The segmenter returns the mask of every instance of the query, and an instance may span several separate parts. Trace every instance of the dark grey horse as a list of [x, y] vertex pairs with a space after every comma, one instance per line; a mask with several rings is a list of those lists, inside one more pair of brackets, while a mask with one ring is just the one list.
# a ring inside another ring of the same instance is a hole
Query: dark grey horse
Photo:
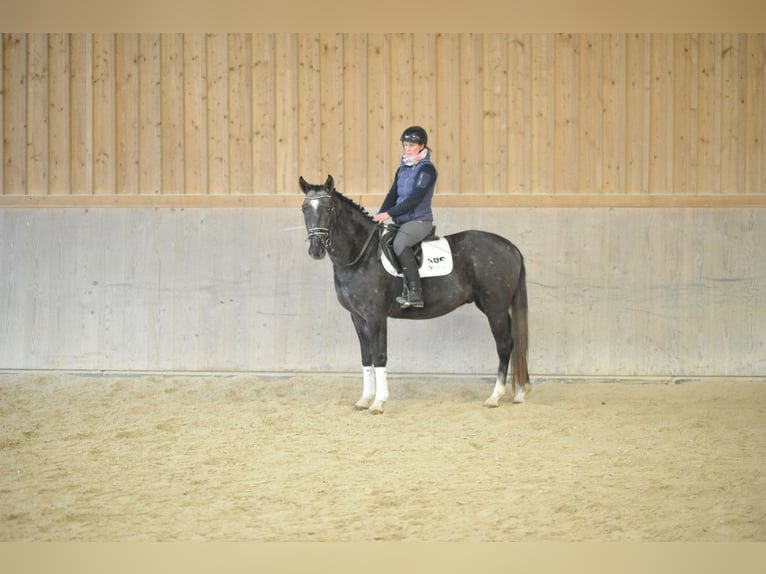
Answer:
[[387, 318], [428, 319], [446, 314], [464, 304], [473, 302], [487, 316], [496, 344], [499, 362], [494, 390], [483, 405], [496, 408], [504, 394], [509, 363], [511, 367], [514, 402], [522, 402], [529, 387], [527, 364], [528, 335], [525, 269], [522, 253], [511, 242], [495, 234], [472, 230], [446, 236], [454, 258], [453, 270], [447, 276], [423, 278], [425, 308], [401, 309], [395, 298], [403, 289], [402, 279], [388, 274], [380, 260], [380, 227], [364, 209], [334, 189], [333, 176], [329, 176], [323, 185], [309, 184], [301, 177], [298, 182], [305, 196], [302, 209], [308, 234], [309, 254], [315, 259], [321, 259], [328, 253], [333, 264], [335, 288], [341, 305], [349, 311], [360, 343], [363, 372], [363, 393], [355, 407], [379, 415], [388, 397], [387, 365]]

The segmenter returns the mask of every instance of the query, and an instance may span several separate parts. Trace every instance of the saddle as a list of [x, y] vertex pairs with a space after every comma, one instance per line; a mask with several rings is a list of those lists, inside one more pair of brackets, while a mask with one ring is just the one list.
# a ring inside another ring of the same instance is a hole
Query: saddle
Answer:
[[[398, 228], [392, 225], [386, 225], [382, 234], [380, 244], [384, 255], [399, 274], [402, 271], [401, 266], [393, 250], [393, 241]], [[420, 242], [412, 247], [418, 267], [422, 266], [423, 256], [422, 243], [425, 242], [438, 240], [439, 238], [436, 234], [436, 226], [432, 226], [431, 230], [427, 236]]]
[[[434, 225], [429, 234], [420, 242], [412, 248], [421, 277], [428, 277], [446, 275], [452, 271], [452, 258], [450, 246], [447, 240], [436, 235], [436, 228]], [[388, 273], [395, 276], [402, 276], [401, 266], [393, 250], [393, 240], [398, 228], [390, 225], [383, 228], [380, 241], [380, 259]]]

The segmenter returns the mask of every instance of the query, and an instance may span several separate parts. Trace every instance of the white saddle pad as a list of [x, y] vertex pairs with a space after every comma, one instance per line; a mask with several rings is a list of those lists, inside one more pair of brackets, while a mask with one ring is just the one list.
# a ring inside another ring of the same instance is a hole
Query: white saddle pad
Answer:
[[[453, 261], [451, 252], [448, 241], [444, 237], [431, 241], [425, 241], [421, 243], [423, 259], [419, 272], [421, 278], [428, 277], [444, 276], [450, 273], [453, 268]], [[400, 277], [403, 275], [397, 272], [393, 265], [384, 254], [381, 254], [381, 261], [387, 272], [391, 275]]]

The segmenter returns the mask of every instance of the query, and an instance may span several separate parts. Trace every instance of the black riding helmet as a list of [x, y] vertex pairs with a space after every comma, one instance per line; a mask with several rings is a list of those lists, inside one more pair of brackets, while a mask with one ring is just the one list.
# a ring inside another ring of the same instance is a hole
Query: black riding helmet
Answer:
[[403, 133], [400, 139], [401, 142], [409, 142], [423, 145], [427, 145], [428, 137], [426, 131], [422, 127], [418, 126], [411, 126], [406, 129]]

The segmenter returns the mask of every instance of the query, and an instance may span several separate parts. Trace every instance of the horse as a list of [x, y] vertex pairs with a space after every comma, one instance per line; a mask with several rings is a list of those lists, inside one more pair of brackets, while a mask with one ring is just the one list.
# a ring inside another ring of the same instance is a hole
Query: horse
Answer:
[[452, 271], [445, 276], [422, 278], [425, 303], [423, 308], [402, 309], [395, 299], [403, 289], [403, 280], [385, 270], [381, 258], [383, 225], [375, 223], [367, 211], [335, 189], [332, 174], [321, 184], [310, 184], [300, 175], [298, 184], [305, 196], [302, 205], [310, 256], [317, 260], [329, 255], [333, 265], [335, 290], [340, 304], [349, 312], [360, 344], [363, 381], [362, 395], [353, 408], [380, 415], [389, 396], [387, 373], [387, 318], [423, 320], [444, 315], [467, 303], [474, 303], [487, 318], [495, 341], [499, 364], [492, 394], [483, 402], [486, 407], [497, 408], [506, 392], [506, 381], [510, 362], [515, 403], [522, 403], [530, 388], [527, 359], [528, 345], [528, 308], [524, 259], [519, 249], [505, 238], [491, 232], [468, 230], [445, 236], [451, 250], [454, 263]]

